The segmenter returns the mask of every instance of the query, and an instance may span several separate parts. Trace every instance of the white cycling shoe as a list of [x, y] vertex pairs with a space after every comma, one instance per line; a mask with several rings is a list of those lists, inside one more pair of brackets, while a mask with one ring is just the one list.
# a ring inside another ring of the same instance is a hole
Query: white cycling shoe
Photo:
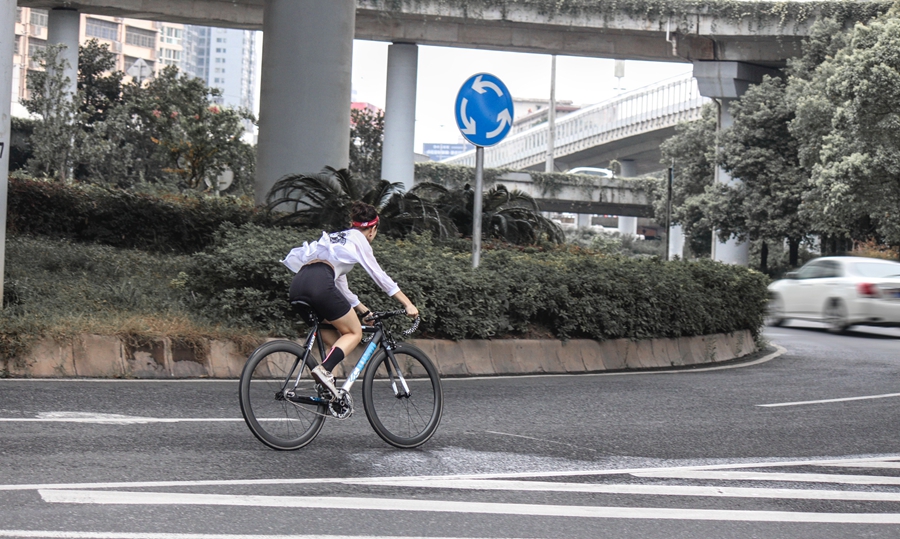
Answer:
[[327, 371], [322, 365], [319, 365], [310, 371], [311, 376], [320, 384], [331, 392], [333, 396], [338, 396], [338, 390], [335, 385], [335, 379], [331, 372]]

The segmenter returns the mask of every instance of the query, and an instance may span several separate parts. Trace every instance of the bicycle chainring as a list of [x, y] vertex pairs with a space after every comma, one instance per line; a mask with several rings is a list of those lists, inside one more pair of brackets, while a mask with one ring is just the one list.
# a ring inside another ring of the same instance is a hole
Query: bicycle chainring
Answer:
[[348, 392], [339, 391], [341, 393], [340, 397], [331, 401], [328, 406], [329, 411], [334, 418], [341, 420], [349, 418], [353, 412], [352, 396]]

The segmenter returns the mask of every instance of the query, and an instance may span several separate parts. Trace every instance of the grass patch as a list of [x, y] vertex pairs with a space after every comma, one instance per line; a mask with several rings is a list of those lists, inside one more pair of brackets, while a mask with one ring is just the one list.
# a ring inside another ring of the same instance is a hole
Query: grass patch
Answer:
[[191, 298], [171, 284], [191, 263], [188, 255], [163, 255], [142, 251], [23, 235], [7, 237], [3, 316], [0, 320], [0, 356], [10, 359], [21, 358], [36, 341], [45, 336], [65, 340], [87, 333], [118, 336], [132, 342], [164, 337], [183, 342], [199, 342], [208, 338], [234, 341], [241, 349], [253, 347], [266, 336], [257, 330], [230, 326], [191, 308]]

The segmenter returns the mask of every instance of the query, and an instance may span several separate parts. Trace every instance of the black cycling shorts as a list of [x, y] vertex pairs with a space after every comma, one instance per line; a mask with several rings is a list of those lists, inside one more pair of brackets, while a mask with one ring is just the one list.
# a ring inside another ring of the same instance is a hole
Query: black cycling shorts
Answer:
[[347, 314], [351, 309], [350, 303], [336, 287], [334, 270], [330, 265], [323, 263], [313, 263], [302, 267], [294, 277], [290, 289], [290, 300], [306, 302], [312, 306], [320, 320], [332, 322]]

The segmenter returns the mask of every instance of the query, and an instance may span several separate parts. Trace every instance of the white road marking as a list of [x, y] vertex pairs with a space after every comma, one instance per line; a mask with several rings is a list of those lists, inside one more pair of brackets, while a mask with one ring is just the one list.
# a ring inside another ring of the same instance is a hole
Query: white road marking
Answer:
[[691, 509], [516, 504], [384, 498], [266, 496], [252, 496], [176, 493], [110, 491], [42, 490], [38, 492], [47, 503], [131, 505], [196, 505], [295, 508], [366, 510], [400, 512], [424, 512], [515, 515], [526, 516], [658, 520], [657, 519], [756, 522], [846, 523], [857, 524], [900, 524], [900, 513], [875, 513], [871, 514]]
[[863, 400], [878, 399], [896, 397], [900, 397], [900, 393], [893, 393], [891, 394], [886, 394], [867, 396], [819, 400], [793, 402], [766, 404], [756, 405], [759, 407], [780, 407], [813, 404], [817, 404], [852, 401]]
[[821, 464], [825, 467], [836, 467], [855, 468], [900, 469], [900, 462], [884, 461], [886, 462], [853, 463], [837, 464], [833, 463], [829, 464]]
[[362, 535], [358, 536], [316, 535], [259, 535], [237, 534], [200, 534], [178, 533], [125, 533], [62, 531], [38, 530], [0, 530], [0, 537], [35, 539], [43, 538], [48, 539], [347, 539], [351, 537], [359, 539], [462, 539], [460, 538], [436, 537], [386, 536], [374, 536]]
[[687, 470], [679, 471], [643, 472], [631, 474], [638, 477], [657, 478], [730, 480], [779, 481], [829, 483], [868, 485], [900, 485], [900, 477], [856, 475], [822, 474], [787, 473], [747, 472], [715, 471], [696, 471]]
[[459, 474], [439, 476], [405, 476], [349, 478], [293, 478], [271, 479], [204, 480], [73, 483], [17, 484], [0, 485], [0, 491], [63, 489], [163, 488], [172, 487], [216, 486], [286, 485], [309, 484], [357, 484], [361, 483], [377, 485], [381, 483], [401, 480], [427, 482], [438, 480], [467, 480], [539, 478], [584, 477], [648, 473], [685, 472], [697, 470], [727, 470], [753, 468], [808, 466], [817, 466], [832, 464], [879, 462], [900, 460], [900, 455], [887, 455], [878, 457], [749, 462], [690, 466], [591, 470], [573, 470], [534, 472], [510, 472], [490, 474]]
[[0, 418], [0, 422], [35, 422], [44, 423], [49, 422], [126, 425], [158, 423], [207, 422], [243, 422], [244, 418], [161, 418], [134, 416], [118, 414], [92, 413], [88, 412], [46, 412], [38, 414], [36, 418]]
[[478, 480], [398, 481], [380, 482], [379, 486], [449, 489], [519, 491], [592, 493], [607, 494], [721, 497], [730, 498], [791, 499], [900, 502], [900, 493], [886, 492], [823, 490], [782, 489], [706, 486], [617, 484], [595, 484], [502, 480]]

